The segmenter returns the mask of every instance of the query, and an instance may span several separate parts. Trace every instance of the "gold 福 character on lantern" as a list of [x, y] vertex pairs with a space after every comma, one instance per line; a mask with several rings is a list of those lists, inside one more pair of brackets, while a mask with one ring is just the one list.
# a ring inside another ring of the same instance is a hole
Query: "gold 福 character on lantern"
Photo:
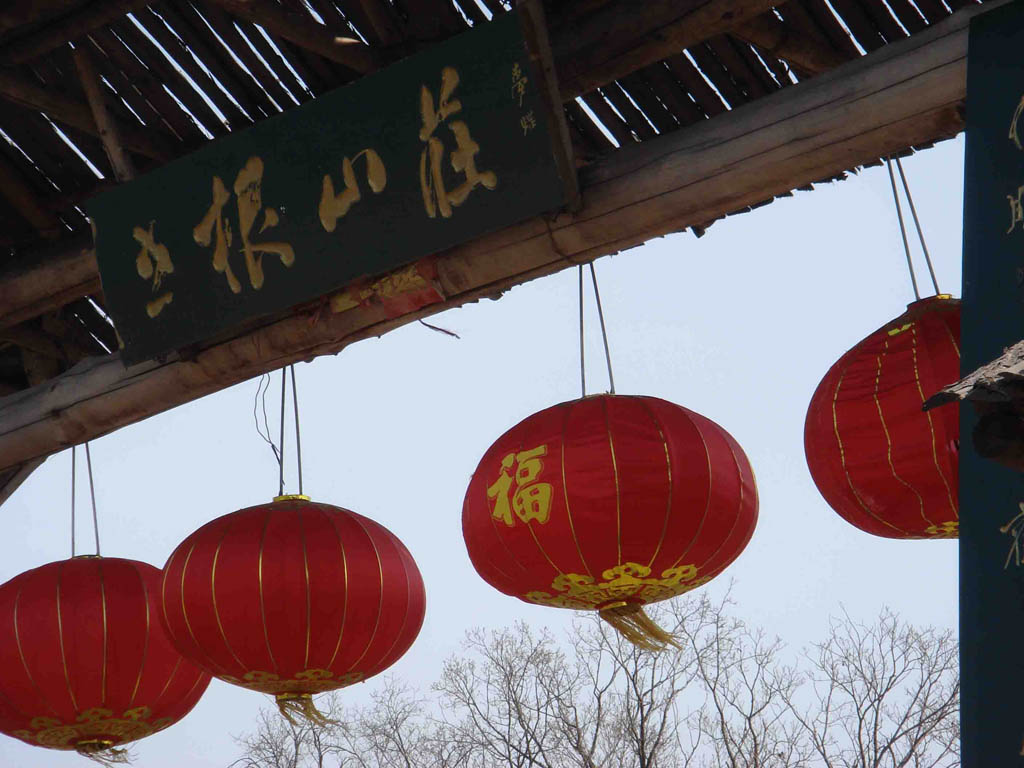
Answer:
[[[436, 108], [432, 93], [425, 85], [421, 87], [420, 105], [422, 124], [418, 137], [428, 145], [422, 151], [420, 161], [420, 182], [426, 212], [430, 218], [436, 218], [438, 210], [443, 218], [451, 218], [452, 207], [461, 205], [478, 185], [493, 190], [497, 184], [497, 175], [491, 171], [479, 171], [476, 166], [476, 156], [480, 149], [479, 145], [473, 141], [467, 124], [461, 120], [445, 122], [452, 115], [461, 111], [462, 107], [460, 100], [451, 97], [460, 80], [457, 71], [451, 67], [443, 67], [441, 88]], [[444, 122], [455, 137], [456, 149], [451, 154], [450, 161], [452, 168], [463, 175], [465, 180], [449, 191], [445, 186], [442, 162], [446, 152], [444, 144], [434, 133]]]
[[[258, 157], [251, 157], [237, 175], [233, 185], [237, 206], [241, 246], [251, 287], [260, 290], [264, 284], [263, 253], [277, 254], [285, 268], [293, 265], [295, 256], [291, 245], [283, 242], [253, 241], [252, 236], [257, 217], [263, 213], [261, 225], [255, 234], [259, 234], [280, 223], [280, 215], [275, 208], [262, 206], [262, 193], [263, 161]], [[231, 196], [220, 177], [214, 176], [212, 187], [212, 204], [203, 218], [193, 231], [193, 238], [200, 245], [209, 246], [214, 242], [213, 265], [216, 272], [224, 273], [233, 294], [241, 292], [241, 285], [231, 269], [229, 258], [233, 239], [233, 232], [223, 210]]]
[[[168, 248], [164, 245], [156, 242], [154, 231], [155, 221], [150, 221], [148, 229], [137, 226], [133, 228], [132, 238], [140, 244], [141, 248], [136, 258], [136, 270], [141, 278], [152, 281], [152, 292], [158, 291], [164, 276], [174, 272], [174, 267]], [[173, 292], [167, 291], [146, 304], [147, 315], [154, 319], [173, 298]]]
[[355, 172], [353, 162], [365, 156], [367, 181], [372, 191], [377, 195], [385, 188], [387, 179], [385, 166], [377, 152], [368, 148], [356, 154], [354, 158], [344, 157], [342, 164], [342, 176], [345, 188], [340, 194], [335, 194], [333, 180], [329, 174], [325, 174], [323, 178], [322, 194], [319, 205], [319, 219], [326, 232], [334, 232], [338, 218], [345, 216], [352, 205], [361, 199], [361, 191]]
[[513, 512], [524, 524], [534, 520], [543, 524], [549, 520], [553, 490], [551, 483], [536, 482], [544, 469], [542, 458], [547, 452], [547, 445], [542, 445], [535, 448], [517, 453], [510, 453], [503, 457], [498, 479], [487, 490], [487, 497], [495, 502], [492, 516], [503, 521], [509, 527], [514, 525]]

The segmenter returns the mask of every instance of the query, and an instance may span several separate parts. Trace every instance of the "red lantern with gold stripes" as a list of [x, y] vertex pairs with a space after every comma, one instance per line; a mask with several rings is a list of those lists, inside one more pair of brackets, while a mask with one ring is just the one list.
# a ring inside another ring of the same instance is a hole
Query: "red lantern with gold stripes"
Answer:
[[471, 562], [484, 580], [504, 593], [535, 604], [597, 612], [634, 643], [659, 648], [671, 639], [645, 616], [642, 605], [680, 595], [710, 580], [732, 562], [748, 543], [756, 523], [758, 502], [753, 473], [741, 448], [722, 427], [692, 411], [654, 397], [598, 395], [554, 406], [528, 417], [503, 435], [485, 453], [470, 482], [463, 508], [463, 532]]
[[927, 398], [959, 377], [960, 301], [943, 294], [912, 303], [905, 313], [878, 329], [847, 352], [829, 370], [813, 395], [806, 418], [804, 438], [807, 462], [815, 483], [828, 504], [850, 523], [867, 532], [889, 538], [954, 538], [958, 536], [958, 464], [959, 416], [957, 406], [924, 412], [921, 405]]
[[159, 623], [160, 571], [149, 564], [125, 559], [87, 556], [51, 563], [18, 575], [0, 588], [0, 731], [36, 746], [79, 752], [103, 758], [116, 758], [120, 746], [165, 728], [181, 719], [193, 708], [209, 684], [210, 676], [183, 658], [172, 646]]
[[272, 503], [243, 509], [209, 522], [185, 539], [167, 559], [162, 586], [162, 613], [170, 638], [181, 653], [223, 681], [275, 696], [284, 715], [299, 714], [316, 721], [319, 717], [311, 701], [312, 694], [348, 686], [383, 671], [403, 655], [419, 633], [425, 610], [425, 590], [416, 563], [400, 540], [384, 527], [353, 512], [298, 496], [281, 496]]

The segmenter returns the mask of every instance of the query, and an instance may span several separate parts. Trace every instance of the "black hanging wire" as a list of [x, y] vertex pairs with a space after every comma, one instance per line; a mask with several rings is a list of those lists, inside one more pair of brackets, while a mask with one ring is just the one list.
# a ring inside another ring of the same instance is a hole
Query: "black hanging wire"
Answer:
[[900, 158], [896, 157], [896, 165], [900, 175], [904, 191], [921, 245], [923, 254], [927, 265], [936, 295], [941, 293], [937, 280], [936, 275], [916, 209], [905, 173]]
[[[85, 447], [93, 521], [95, 546], [96, 550], [95, 554], [98, 558], [101, 554], [98, 527], [98, 518], [90, 450], [89, 443], [85, 442]], [[71, 485], [71, 556], [76, 557], [76, 547], [76, 447], [72, 446]]]
[[76, 524], [75, 506], [76, 502], [76, 488], [75, 484], [76, 478], [76, 446], [72, 446], [71, 456], [72, 461], [71, 466], [71, 557], [74, 558], [76, 554], [75, 530]]
[[585, 357], [584, 346], [584, 279], [583, 266], [581, 263], [578, 268], [579, 282], [579, 335], [581, 390], [581, 397], [586, 397]]
[[96, 555], [100, 557], [100, 544], [98, 528], [98, 519], [93, 476], [89, 443], [85, 442], [85, 448], [90, 492], [94, 527], [94, 533], [96, 549]]
[[301, 451], [300, 426], [297, 391], [295, 370], [293, 364], [290, 368], [293, 394], [293, 408], [295, 424], [298, 485], [299, 496], [303, 494], [303, 481]]
[[921, 298], [912, 261], [902, 209], [898, 196], [893, 168], [893, 163], [891, 158], [887, 158], [886, 162], [899, 223], [909, 271], [916, 300]]
[[[601, 330], [608, 373], [610, 393], [615, 395], [615, 387], [611, 361], [609, 344], [601, 300], [594, 266], [591, 262], [589, 266], [596, 302]], [[582, 397], [586, 397], [585, 357], [584, 318], [584, 286], [583, 265], [579, 265], [579, 315], [580, 337], [580, 368]]]
[[279, 450], [280, 456], [279, 467], [280, 471], [279, 478], [279, 495], [284, 495], [284, 451], [285, 429], [286, 378], [286, 368], [281, 368], [282, 382], [280, 424]]
[[590, 269], [595, 295], [603, 341], [608, 373], [610, 389], [611, 394], [615, 395], [615, 389], [609, 345], [602, 305], [598, 287], [595, 268], [591, 261]]
[[[301, 454], [301, 442], [296, 377], [294, 366], [286, 366], [281, 369], [281, 395], [279, 440], [276, 445], [270, 436], [266, 399], [271, 383], [270, 376], [265, 374], [260, 378], [254, 403], [254, 419], [258, 435], [271, 447], [279, 469], [279, 483], [278, 496], [284, 496], [285, 476], [284, 468], [285, 462], [285, 433], [288, 372], [290, 368], [293, 397], [293, 409], [295, 424], [298, 489], [299, 496], [303, 494], [303, 484]], [[259, 417], [261, 409], [263, 417], [262, 424]]]
[[[266, 402], [266, 397], [271, 383], [269, 374], [263, 374], [260, 378], [254, 402], [253, 414], [257, 432], [262, 439], [270, 446], [276, 462], [281, 463], [281, 458], [277, 446], [275, 445], [270, 436]], [[261, 405], [262, 409], [263, 422], [261, 424], [259, 416]]]

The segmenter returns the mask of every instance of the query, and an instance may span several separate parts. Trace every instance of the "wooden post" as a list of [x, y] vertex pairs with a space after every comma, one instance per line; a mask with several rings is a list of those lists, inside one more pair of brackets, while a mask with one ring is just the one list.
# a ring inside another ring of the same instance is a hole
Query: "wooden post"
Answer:
[[[986, 460], [968, 438], [979, 425], [976, 409], [964, 407], [960, 410], [959, 504], [961, 696], [962, 768], [1024, 767], [1024, 709], [1020, 705], [1024, 676], [1020, 639], [1024, 633], [1024, 472]], [[1021, 207], [1024, 184], [1024, 74], [1020, 54], [1024, 41], [1024, 6], [1014, 3], [975, 19], [970, 30], [964, 194], [964, 262], [963, 267], [962, 372], [971, 371], [1001, 354], [1004, 348], [1020, 340], [1024, 320], [1021, 287], [1021, 252], [1024, 247], [1024, 211]]]

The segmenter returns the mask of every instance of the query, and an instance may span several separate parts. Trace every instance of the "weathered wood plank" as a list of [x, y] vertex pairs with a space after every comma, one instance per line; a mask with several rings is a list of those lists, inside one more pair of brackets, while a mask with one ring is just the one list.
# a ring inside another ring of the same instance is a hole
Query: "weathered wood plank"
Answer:
[[99, 293], [100, 283], [95, 256], [92, 250], [79, 243], [65, 246], [58, 251], [39, 258], [32, 266], [13, 273], [0, 275], [0, 328], [16, 325], [26, 320], [54, 310], [84, 295]]
[[445, 299], [394, 319], [378, 306], [360, 306], [342, 313], [300, 312], [200, 350], [187, 360], [178, 358], [123, 368], [117, 356], [83, 361], [68, 373], [34, 388], [0, 400], [0, 470], [95, 437], [282, 365], [336, 352], [356, 340], [377, 335], [428, 314], [500, 292], [510, 286], [707, 221], [903, 149], [949, 137], [963, 128], [959, 107], [965, 92], [967, 25], [973, 9], [956, 15], [926, 32], [722, 116], [620, 151], [589, 169], [581, 178], [584, 206], [576, 215], [564, 215], [551, 222], [541, 217], [497, 232], [443, 254], [437, 259], [438, 286]]

